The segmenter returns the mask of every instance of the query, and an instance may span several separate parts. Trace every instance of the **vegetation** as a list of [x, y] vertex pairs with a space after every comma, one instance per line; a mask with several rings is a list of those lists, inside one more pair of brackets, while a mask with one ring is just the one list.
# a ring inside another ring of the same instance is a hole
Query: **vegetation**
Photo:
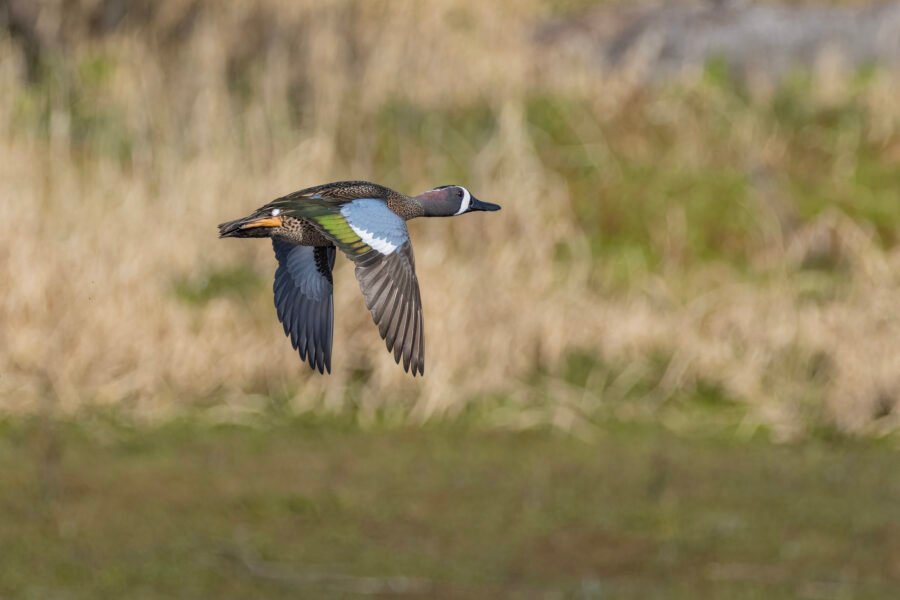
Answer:
[[[776, 88], [735, 81], [715, 62], [702, 74], [648, 88], [537, 46], [529, 32], [547, 18], [582, 9], [582, 4], [443, 2], [439, 6], [381, 2], [256, 2], [224, 7], [206, 2], [174, 0], [119, 14], [88, 14], [108, 5], [67, 3], [50, 23], [65, 23], [28, 80], [15, 40], [0, 40], [0, 223], [0, 273], [12, 285], [0, 299], [0, 399], [4, 412], [71, 411], [106, 404], [156, 420], [195, 404], [252, 408], [265, 397], [279, 397], [296, 412], [361, 408], [362, 414], [397, 413], [414, 422], [476, 409], [490, 422], [515, 427], [547, 424], [577, 430], [603, 421], [661, 420], [676, 428], [694, 421], [697, 397], [714, 397], [722, 426], [770, 430], [779, 440], [826, 432], [881, 435], [897, 430], [900, 371], [898, 150], [900, 146], [898, 84], [888, 72], [799, 74]], [[339, 178], [368, 178], [411, 192], [444, 182], [463, 182], [505, 210], [489, 218], [412, 224], [427, 319], [428, 378], [411, 382], [390, 360], [364, 312], [350, 269], [338, 267], [335, 374], [324, 379], [306, 371], [281, 335], [273, 316], [268, 279], [274, 263], [268, 245], [217, 241], [215, 225], [292, 189]]]
[[[590, 0], [381, 0], [133, 1], [40, 3], [34, 31], [9, 24], [39, 3], [0, 0], [0, 16], [13, 34], [0, 37], [0, 489], [0, 597], [411, 597], [686, 598], [884, 598], [900, 584], [900, 480], [896, 475], [900, 401], [900, 78], [888, 71], [796, 73], [781, 83], [738, 80], [714, 60], [700, 72], [648, 85], [626, 73], [606, 72], [540, 42], [533, 33], [542, 23], [589, 8]], [[269, 244], [218, 240], [215, 226], [284, 193], [323, 181], [360, 178], [412, 192], [455, 181], [504, 208], [485, 217], [411, 222], [426, 317], [427, 376], [413, 380], [386, 354], [345, 261], [337, 261], [334, 373], [324, 378], [300, 363], [275, 318], [270, 290], [274, 261]]]
[[9, 550], [0, 556], [0, 595], [17, 598], [327, 597], [554, 598], [888, 598], [900, 580], [900, 529], [895, 521], [900, 489], [894, 473], [896, 455], [879, 444], [810, 442], [794, 447], [713, 438], [686, 440], [649, 427], [613, 428], [587, 442], [551, 432], [493, 433], [463, 425], [361, 430], [344, 419], [291, 421], [262, 415], [249, 426], [197, 426], [196, 421], [177, 421], [151, 430], [95, 415], [77, 422], [19, 421], [3, 426], [0, 442], [0, 543]]

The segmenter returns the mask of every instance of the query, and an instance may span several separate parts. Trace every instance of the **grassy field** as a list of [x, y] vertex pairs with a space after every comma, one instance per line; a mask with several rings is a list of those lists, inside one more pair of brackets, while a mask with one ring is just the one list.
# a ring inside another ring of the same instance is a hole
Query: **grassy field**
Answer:
[[110, 418], [95, 417], [75, 422], [29, 420], [3, 424], [0, 439], [0, 568], [0, 598], [353, 597], [372, 594], [394, 597], [485, 598], [889, 598], [900, 584], [900, 479], [896, 474], [897, 452], [875, 442], [809, 443], [782, 447], [713, 437], [684, 440], [656, 428], [614, 427], [586, 442], [550, 432], [486, 432], [463, 422], [417, 428], [360, 428], [344, 420], [317, 421], [262, 417], [252, 426], [204, 426], [190, 420], [138, 431]]
[[[267, 0], [233, 3], [198, 0], [120, 3], [116, 1], [13, 2], [40, 9], [34, 33], [43, 53], [31, 58], [22, 33], [0, 33], [0, 531], [0, 599], [410, 596], [460, 598], [889, 598], [900, 585], [900, 480], [896, 470], [900, 417], [900, 76], [879, 68], [800, 71], [777, 83], [739, 79], [715, 61], [652, 86], [541, 44], [534, 34], [543, 23], [590, 9], [592, 1], [496, 0]], [[217, 239], [216, 226], [291, 190], [338, 179], [370, 179], [410, 193], [453, 182], [504, 208], [497, 214], [411, 221], [426, 326], [426, 377], [413, 380], [385, 353], [346, 261], [336, 263], [334, 372], [326, 378], [307, 370], [284, 338], [272, 305], [270, 244]]]
[[[799, 73], [773, 87], [734, 79], [713, 61], [700, 71], [650, 88], [535, 44], [533, 33], [542, 22], [584, 9], [583, 3], [375, 2], [251, 2], [222, 8], [205, 1], [167, 0], [115, 17], [89, 2], [43, 6], [46, 51], [31, 81], [15, 38], [0, 39], [0, 278], [13, 285], [0, 298], [0, 410], [8, 414], [46, 411], [72, 415], [86, 407], [111, 406], [157, 421], [200, 405], [247, 411], [274, 398], [298, 412], [390, 412], [416, 423], [478, 410], [492, 423], [516, 428], [547, 424], [571, 431], [605, 419], [690, 424], [696, 400], [721, 408], [731, 427], [768, 430], [778, 440], [822, 434], [881, 436], [898, 430], [900, 394], [900, 205], [897, 201], [900, 152], [900, 82], [884, 71]], [[445, 182], [464, 182], [480, 197], [503, 204], [501, 214], [411, 223], [426, 317], [428, 378], [413, 382], [396, 368], [370, 323], [351, 272], [340, 260], [336, 272], [335, 372], [326, 379], [305, 371], [275, 322], [271, 296], [272, 253], [267, 244], [217, 240], [215, 226], [284, 193], [325, 180], [368, 178], [412, 193]]]

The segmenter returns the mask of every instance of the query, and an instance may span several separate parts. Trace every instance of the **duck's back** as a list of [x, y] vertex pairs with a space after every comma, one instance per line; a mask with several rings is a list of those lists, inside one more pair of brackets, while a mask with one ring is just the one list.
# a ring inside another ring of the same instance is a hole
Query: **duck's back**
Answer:
[[[288, 200], [301, 203], [307, 200], [312, 202], [331, 201], [339, 204], [365, 198], [384, 200], [393, 211], [402, 216], [409, 210], [403, 205], [406, 197], [384, 186], [364, 181], [339, 181], [306, 188], [292, 193], [273, 202]], [[306, 246], [330, 246], [334, 244], [310, 221], [299, 217], [285, 217], [284, 224], [285, 232], [277, 237], [296, 244]]]

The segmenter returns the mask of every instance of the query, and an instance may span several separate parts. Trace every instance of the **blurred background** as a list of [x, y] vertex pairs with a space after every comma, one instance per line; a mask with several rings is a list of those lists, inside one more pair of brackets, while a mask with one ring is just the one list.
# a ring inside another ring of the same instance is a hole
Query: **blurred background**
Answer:
[[[1, 0], [0, 10], [0, 464], [0, 596], [31, 598], [410, 595], [418, 597], [888, 597], [900, 584], [900, 476], [896, 470], [900, 389], [900, 3], [844, 0], [629, 2], [574, 0], [433, 1]], [[275, 319], [271, 287], [275, 264], [270, 244], [217, 239], [216, 226], [292, 190], [341, 179], [369, 179], [410, 194], [454, 182], [503, 207], [498, 214], [410, 222], [426, 317], [427, 377], [413, 380], [386, 353], [345, 260], [336, 265], [334, 372], [324, 378], [302, 364]]]

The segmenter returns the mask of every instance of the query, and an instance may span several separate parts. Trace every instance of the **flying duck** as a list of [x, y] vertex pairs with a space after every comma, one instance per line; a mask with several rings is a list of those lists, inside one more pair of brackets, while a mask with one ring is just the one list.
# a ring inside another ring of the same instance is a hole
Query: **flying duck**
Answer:
[[407, 372], [424, 375], [424, 351], [422, 306], [412, 247], [405, 221], [418, 217], [449, 217], [476, 211], [498, 211], [499, 205], [478, 200], [465, 187], [453, 185], [441, 186], [411, 197], [377, 184], [363, 181], [342, 181], [307, 188], [273, 200], [246, 217], [218, 225], [220, 237], [255, 238], [270, 237], [278, 263], [273, 288], [277, 315], [294, 348], [313, 370], [330, 373], [333, 330], [333, 269], [337, 247], [355, 264], [355, 272], [368, 308], [388, 349]]

